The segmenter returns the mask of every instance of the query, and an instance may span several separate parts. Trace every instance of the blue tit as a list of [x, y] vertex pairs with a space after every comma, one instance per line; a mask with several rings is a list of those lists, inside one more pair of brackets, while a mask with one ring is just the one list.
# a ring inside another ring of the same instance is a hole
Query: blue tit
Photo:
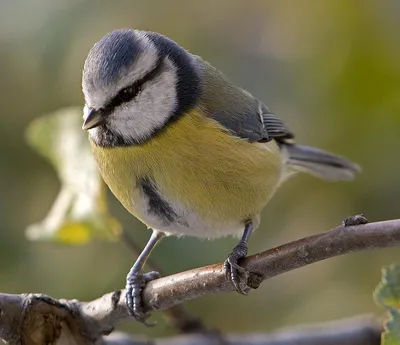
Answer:
[[124, 29], [109, 33], [92, 47], [84, 64], [82, 86], [85, 99], [83, 130], [87, 130], [94, 155], [103, 179], [115, 196], [127, 210], [152, 230], [151, 238], [128, 274], [126, 302], [131, 315], [144, 322], [148, 315], [143, 312], [140, 293], [144, 283], [158, 276], [156, 272], [143, 274], [142, 269], [153, 248], [166, 235], [185, 235], [203, 238], [215, 238], [231, 235], [241, 235], [241, 239], [225, 261], [226, 276], [240, 293], [247, 293], [246, 273], [238, 262], [247, 255], [249, 236], [259, 226], [261, 212], [283, 181], [297, 172], [306, 172], [325, 180], [352, 180], [361, 168], [346, 159], [319, 149], [294, 144], [292, 131], [262, 103], [248, 92], [230, 82], [225, 75], [198, 56], [193, 55], [165, 36], [152, 32]]

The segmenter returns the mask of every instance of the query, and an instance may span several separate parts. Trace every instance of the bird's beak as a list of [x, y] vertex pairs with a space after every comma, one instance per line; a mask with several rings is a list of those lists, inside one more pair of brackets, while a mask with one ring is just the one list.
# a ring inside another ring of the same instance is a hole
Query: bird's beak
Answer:
[[88, 130], [99, 126], [105, 123], [105, 116], [99, 111], [92, 108], [88, 108], [88, 114], [85, 119], [82, 128], [84, 130]]

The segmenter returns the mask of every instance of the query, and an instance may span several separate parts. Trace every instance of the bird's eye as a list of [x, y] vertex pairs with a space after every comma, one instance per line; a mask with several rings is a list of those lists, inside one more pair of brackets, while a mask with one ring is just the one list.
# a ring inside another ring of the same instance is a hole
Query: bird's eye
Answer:
[[118, 95], [119, 95], [120, 99], [125, 102], [132, 100], [140, 91], [141, 89], [140, 87], [130, 86], [121, 90]]

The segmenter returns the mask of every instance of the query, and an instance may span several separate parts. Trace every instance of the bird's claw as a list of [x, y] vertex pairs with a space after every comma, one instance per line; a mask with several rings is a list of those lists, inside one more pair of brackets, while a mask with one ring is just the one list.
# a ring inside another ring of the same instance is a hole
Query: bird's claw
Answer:
[[242, 267], [238, 263], [239, 260], [246, 257], [247, 253], [247, 246], [243, 244], [240, 244], [234, 248], [232, 252], [225, 261], [224, 265], [226, 280], [231, 282], [235, 288], [240, 294], [247, 295], [250, 289], [247, 284], [248, 272]]
[[126, 285], [126, 305], [128, 309], [129, 314], [137, 320], [147, 326], [154, 326], [156, 323], [149, 323], [146, 321], [150, 314], [144, 311], [141, 294], [144, 288], [147, 283], [160, 277], [159, 272], [153, 271], [143, 274], [139, 272], [132, 274], [128, 275]]

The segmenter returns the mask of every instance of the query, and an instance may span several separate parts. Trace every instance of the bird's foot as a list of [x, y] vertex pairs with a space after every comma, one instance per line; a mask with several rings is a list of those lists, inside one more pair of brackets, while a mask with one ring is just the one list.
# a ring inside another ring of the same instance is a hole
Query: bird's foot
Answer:
[[245, 269], [238, 264], [238, 261], [246, 257], [248, 249], [246, 243], [239, 243], [233, 250], [232, 252], [225, 261], [224, 264], [226, 279], [232, 283], [238, 293], [245, 295], [249, 292], [250, 288], [247, 284], [247, 281], [249, 274]]
[[134, 317], [137, 321], [142, 323], [148, 326], [153, 326], [155, 323], [147, 323], [146, 319], [151, 315], [145, 312], [143, 307], [141, 294], [146, 284], [151, 281], [157, 279], [161, 276], [159, 272], [155, 271], [152, 271], [147, 273], [143, 274], [139, 272], [134, 273], [130, 273], [127, 277], [126, 284], [126, 305], [128, 309], [129, 314]]

